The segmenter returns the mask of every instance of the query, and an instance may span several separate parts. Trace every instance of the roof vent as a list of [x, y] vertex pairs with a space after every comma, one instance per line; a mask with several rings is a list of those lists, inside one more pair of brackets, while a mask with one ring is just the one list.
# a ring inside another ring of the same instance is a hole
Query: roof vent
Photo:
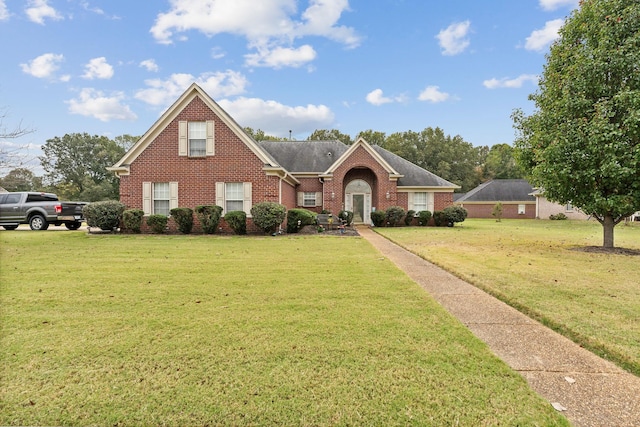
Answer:
[[330, 153], [329, 151], [327, 154], [328, 157], [331, 157], [332, 155], [331, 151]]

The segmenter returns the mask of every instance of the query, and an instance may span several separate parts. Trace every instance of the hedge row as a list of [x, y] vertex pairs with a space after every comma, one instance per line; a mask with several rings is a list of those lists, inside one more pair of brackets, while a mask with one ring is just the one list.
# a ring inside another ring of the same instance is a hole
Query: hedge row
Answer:
[[[402, 207], [393, 206], [385, 210], [378, 210], [371, 212], [371, 219], [374, 226], [380, 227], [387, 226], [392, 227], [400, 224], [411, 225], [416, 218], [419, 226], [428, 226], [432, 218], [435, 226], [452, 226], [458, 222], [463, 222], [467, 216], [467, 210], [458, 206], [451, 206], [437, 212], [423, 211], [416, 212], [412, 210], [405, 212]], [[304, 226], [317, 224], [317, 213], [304, 209], [291, 209], [287, 211], [284, 205], [271, 202], [255, 204], [251, 209], [254, 224], [265, 233], [274, 234], [279, 233], [281, 224], [287, 219], [287, 233], [296, 233]], [[89, 227], [98, 227], [103, 230], [114, 230], [122, 225], [125, 230], [140, 234], [144, 217], [143, 211], [138, 209], [126, 209], [122, 203], [115, 201], [104, 201], [89, 204], [82, 209]], [[170, 211], [178, 230], [184, 234], [191, 234], [194, 224], [194, 212], [205, 234], [215, 233], [222, 218], [223, 207], [212, 205], [197, 206], [194, 210], [187, 208], [175, 208]], [[242, 211], [233, 211], [225, 214], [224, 219], [235, 234], [246, 234], [246, 214]], [[152, 232], [159, 234], [165, 233], [167, 229], [168, 217], [163, 215], [149, 215], [146, 220], [146, 224]], [[339, 213], [338, 217], [346, 226], [351, 225], [353, 218], [353, 212], [344, 210]]]

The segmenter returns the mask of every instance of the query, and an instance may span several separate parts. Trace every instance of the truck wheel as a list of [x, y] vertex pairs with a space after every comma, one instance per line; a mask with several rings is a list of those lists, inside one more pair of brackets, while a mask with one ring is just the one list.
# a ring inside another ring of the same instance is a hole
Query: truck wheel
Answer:
[[70, 230], [76, 230], [80, 228], [81, 224], [81, 222], [69, 222], [65, 223], [66, 228]]
[[49, 225], [46, 220], [42, 215], [35, 215], [30, 218], [29, 223], [31, 229], [34, 230], [47, 230], [49, 226]]

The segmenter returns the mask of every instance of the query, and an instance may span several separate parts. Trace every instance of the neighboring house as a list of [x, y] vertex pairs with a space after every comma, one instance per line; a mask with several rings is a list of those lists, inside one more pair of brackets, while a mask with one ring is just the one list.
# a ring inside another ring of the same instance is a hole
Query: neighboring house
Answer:
[[523, 179], [495, 179], [481, 184], [461, 197], [456, 199], [455, 204], [464, 207], [468, 213], [468, 218], [493, 218], [492, 213], [494, 208], [497, 203], [502, 203], [502, 218], [525, 218], [532, 219], [536, 217], [536, 198], [532, 195], [533, 189], [529, 183]]
[[[129, 208], [142, 208], [146, 214], [169, 214], [170, 208], [217, 204], [225, 211], [244, 210], [251, 219], [250, 207], [259, 202], [277, 202], [288, 208], [305, 208], [316, 212], [327, 211], [337, 214], [344, 209], [354, 211], [354, 222], [370, 223], [370, 211], [399, 205], [407, 210], [441, 210], [453, 203], [453, 190], [459, 187], [379, 147], [370, 145], [363, 138], [348, 146], [338, 141], [275, 142], [271, 141], [257, 142], [197, 85], [193, 83], [111, 169], [120, 179], [120, 201]], [[249, 230], [255, 230], [249, 220]]]
[[531, 193], [536, 198], [536, 218], [543, 219], [548, 219], [552, 215], [556, 215], [560, 213], [564, 214], [570, 219], [589, 219], [589, 216], [577, 208], [575, 208], [569, 203], [565, 205], [561, 205], [557, 203], [549, 201], [544, 195], [543, 191], [537, 189]]

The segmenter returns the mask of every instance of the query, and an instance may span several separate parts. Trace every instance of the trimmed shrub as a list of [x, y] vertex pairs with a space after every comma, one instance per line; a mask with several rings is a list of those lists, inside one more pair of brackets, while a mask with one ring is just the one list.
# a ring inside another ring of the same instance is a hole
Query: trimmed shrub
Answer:
[[189, 208], [174, 208], [170, 210], [170, 213], [177, 225], [179, 231], [184, 234], [190, 234], [192, 230], [194, 222], [193, 219], [193, 210]]
[[383, 210], [377, 210], [371, 212], [371, 219], [373, 223], [373, 225], [377, 227], [381, 227], [384, 226], [386, 217], [386, 212]]
[[351, 225], [353, 220], [354, 214], [352, 211], [345, 210], [341, 210], [343, 211], [340, 211], [338, 216], [341, 220], [345, 221], [345, 226], [349, 226]]
[[435, 226], [439, 227], [448, 225], [448, 220], [444, 212], [442, 211], [436, 211], [433, 213], [433, 217]]
[[559, 213], [555, 215], [553, 215], [553, 214], [549, 216], [549, 219], [552, 220], [566, 220], [569, 218], [563, 213]]
[[393, 227], [399, 224], [405, 216], [405, 211], [402, 207], [398, 206], [391, 206], [386, 211], [385, 219], [388, 225]]
[[155, 234], [161, 234], [165, 233], [167, 226], [168, 221], [168, 217], [164, 215], [158, 214], [154, 214], [147, 217], [146, 223]]
[[456, 222], [457, 223], [463, 222], [466, 218], [468, 213], [467, 210], [460, 206], [447, 206], [443, 211], [446, 218], [449, 226], [453, 226]]
[[410, 226], [411, 225], [416, 213], [414, 210], [408, 210], [404, 219], [404, 223], [406, 226]]
[[264, 202], [254, 205], [251, 209], [251, 214], [253, 217], [253, 221], [255, 225], [266, 233], [272, 234], [277, 232], [279, 227], [286, 217], [286, 207], [280, 204], [273, 202]]
[[209, 234], [214, 234], [218, 227], [219, 221], [220, 221], [223, 209], [222, 207], [215, 205], [203, 205], [195, 207], [195, 212], [198, 219], [201, 224], [204, 233]]
[[98, 227], [102, 230], [114, 230], [119, 227], [122, 216], [125, 209], [125, 205], [117, 201], [110, 200], [106, 201], [103, 201], [91, 203], [83, 207], [83, 214], [89, 227]]
[[419, 211], [418, 214], [418, 224], [421, 226], [428, 226], [429, 223], [432, 217], [432, 215], [431, 211], [425, 210], [423, 211]]
[[123, 212], [123, 224], [126, 230], [130, 231], [134, 233], [140, 233], [144, 214], [144, 211], [140, 209], [128, 209]]
[[236, 235], [243, 235], [247, 234], [246, 225], [246, 213], [243, 211], [229, 211], [224, 217], [226, 222]]
[[316, 214], [306, 209], [297, 208], [295, 209], [291, 209], [287, 211], [287, 233], [296, 233], [303, 227], [307, 225], [314, 225], [316, 218]]

